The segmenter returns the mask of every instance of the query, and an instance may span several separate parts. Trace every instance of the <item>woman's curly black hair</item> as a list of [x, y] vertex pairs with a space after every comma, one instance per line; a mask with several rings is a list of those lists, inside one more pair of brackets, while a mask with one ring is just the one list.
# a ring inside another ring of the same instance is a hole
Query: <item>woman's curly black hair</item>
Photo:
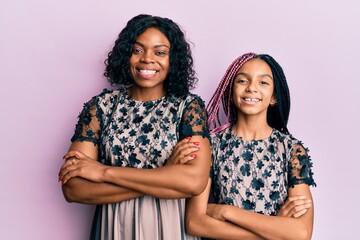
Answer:
[[167, 95], [182, 96], [190, 92], [188, 91], [194, 88], [198, 80], [193, 66], [193, 60], [189, 43], [186, 41], [184, 33], [176, 23], [169, 19], [160, 17], [143, 14], [141, 14], [129, 20], [125, 28], [120, 33], [111, 52], [109, 52], [108, 57], [105, 61], [106, 68], [104, 74], [108, 81], [112, 84], [129, 85], [133, 84], [133, 78], [131, 74], [129, 61], [133, 50], [133, 45], [136, 41], [137, 37], [149, 28], [155, 28], [162, 32], [168, 39], [170, 43], [170, 66], [168, 74], [164, 84]]

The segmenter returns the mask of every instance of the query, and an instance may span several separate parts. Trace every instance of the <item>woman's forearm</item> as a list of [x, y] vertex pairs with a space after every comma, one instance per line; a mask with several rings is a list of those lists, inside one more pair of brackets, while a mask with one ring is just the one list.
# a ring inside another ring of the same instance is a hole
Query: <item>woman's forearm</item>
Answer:
[[132, 199], [137, 198], [143, 196], [143, 194], [130, 189], [125, 188], [117, 186], [113, 184], [107, 183], [97, 183], [78, 177], [76, 177], [69, 180], [66, 184], [62, 186], [63, 194], [65, 198], [68, 202], [74, 202], [86, 204], [103, 204], [114, 203]]
[[211, 156], [210, 147], [208, 139], [197, 136], [193, 136], [192, 139], [200, 142], [201, 149], [197, 153], [197, 157], [185, 164], [177, 165], [171, 165], [153, 169], [144, 169], [115, 167], [109, 167], [105, 169], [102, 181], [110, 183], [134, 190], [141, 193], [159, 198], [183, 198], [197, 195], [204, 191], [208, 179], [211, 162]]

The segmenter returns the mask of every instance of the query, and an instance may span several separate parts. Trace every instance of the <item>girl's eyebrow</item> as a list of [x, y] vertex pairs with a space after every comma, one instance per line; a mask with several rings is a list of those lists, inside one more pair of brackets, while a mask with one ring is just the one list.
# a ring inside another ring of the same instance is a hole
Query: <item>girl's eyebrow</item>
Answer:
[[[257, 76], [262, 78], [267, 77], [269, 77], [267, 78], [273, 79], [273, 77], [271, 75], [267, 74], [262, 74]], [[236, 74], [235, 77], [239, 75], [243, 75], [243, 76], [247, 77], [251, 76], [249, 74], [242, 72], [240, 72]]]
[[[170, 47], [165, 44], [158, 44], [160, 45], [155, 45], [154, 48], [166, 47], [166, 48], [170, 49]], [[139, 42], [135, 42], [134, 44], [141, 45], [139, 46], [144, 47], [144, 44], [143, 44]]]

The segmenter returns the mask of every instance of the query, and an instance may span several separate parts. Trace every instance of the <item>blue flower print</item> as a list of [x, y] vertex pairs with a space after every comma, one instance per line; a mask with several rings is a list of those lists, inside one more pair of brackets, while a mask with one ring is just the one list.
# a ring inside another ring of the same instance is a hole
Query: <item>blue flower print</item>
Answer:
[[256, 178], [258, 179], [253, 179], [251, 185], [255, 190], [259, 190], [264, 187], [264, 181], [260, 178]]
[[141, 128], [141, 131], [143, 131], [143, 133], [148, 134], [148, 133], [153, 131], [152, 123], [151, 125], [150, 123], [148, 124], [144, 123]]
[[143, 116], [141, 116], [137, 114], [136, 114], [134, 119], [133, 122], [134, 123], [141, 123], [143, 119]]
[[134, 153], [130, 155], [129, 158], [129, 162], [131, 166], [136, 166], [136, 165], [141, 163], [141, 162], [138, 158], [137, 160], [137, 155]]
[[248, 210], [253, 210], [255, 208], [255, 204], [249, 200], [245, 200], [247, 201], [242, 201], [242, 203], [243, 209]]
[[162, 140], [160, 144], [161, 148], [164, 149], [167, 147], [168, 143], [166, 141]]
[[112, 153], [117, 156], [121, 155], [121, 152], [122, 150], [120, 146], [116, 145], [117, 146], [112, 147]]
[[245, 151], [242, 155], [242, 157], [244, 160], [251, 161], [253, 158], [253, 153], [249, 151]]
[[262, 161], [260, 160], [258, 160], [257, 163], [257, 168], [261, 170], [264, 165]]
[[271, 191], [269, 196], [271, 200], [276, 201], [280, 196], [280, 195], [279, 191]]
[[145, 146], [150, 143], [150, 141], [147, 136], [148, 135], [141, 135], [137, 140], [138, 143], [144, 146]]
[[250, 176], [250, 165], [248, 164], [243, 164], [245, 165], [241, 166], [240, 170], [243, 176]]

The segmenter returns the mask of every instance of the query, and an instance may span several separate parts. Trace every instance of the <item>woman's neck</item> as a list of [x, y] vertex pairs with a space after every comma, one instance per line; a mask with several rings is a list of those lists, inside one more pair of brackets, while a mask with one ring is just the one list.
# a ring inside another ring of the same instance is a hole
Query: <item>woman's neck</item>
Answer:
[[146, 102], [150, 101], [154, 101], [159, 99], [165, 96], [166, 94], [165, 90], [162, 88], [140, 88], [135, 85], [134, 85], [127, 89], [128, 94], [134, 99], [134, 100]]
[[245, 140], [262, 140], [267, 138], [271, 135], [272, 131], [272, 129], [268, 124], [266, 120], [266, 118], [261, 118], [254, 116], [245, 116], [247, 117], [238, 116], [237, 122], [234, 124], [232, 129], [235, 134], [242, 137]]

